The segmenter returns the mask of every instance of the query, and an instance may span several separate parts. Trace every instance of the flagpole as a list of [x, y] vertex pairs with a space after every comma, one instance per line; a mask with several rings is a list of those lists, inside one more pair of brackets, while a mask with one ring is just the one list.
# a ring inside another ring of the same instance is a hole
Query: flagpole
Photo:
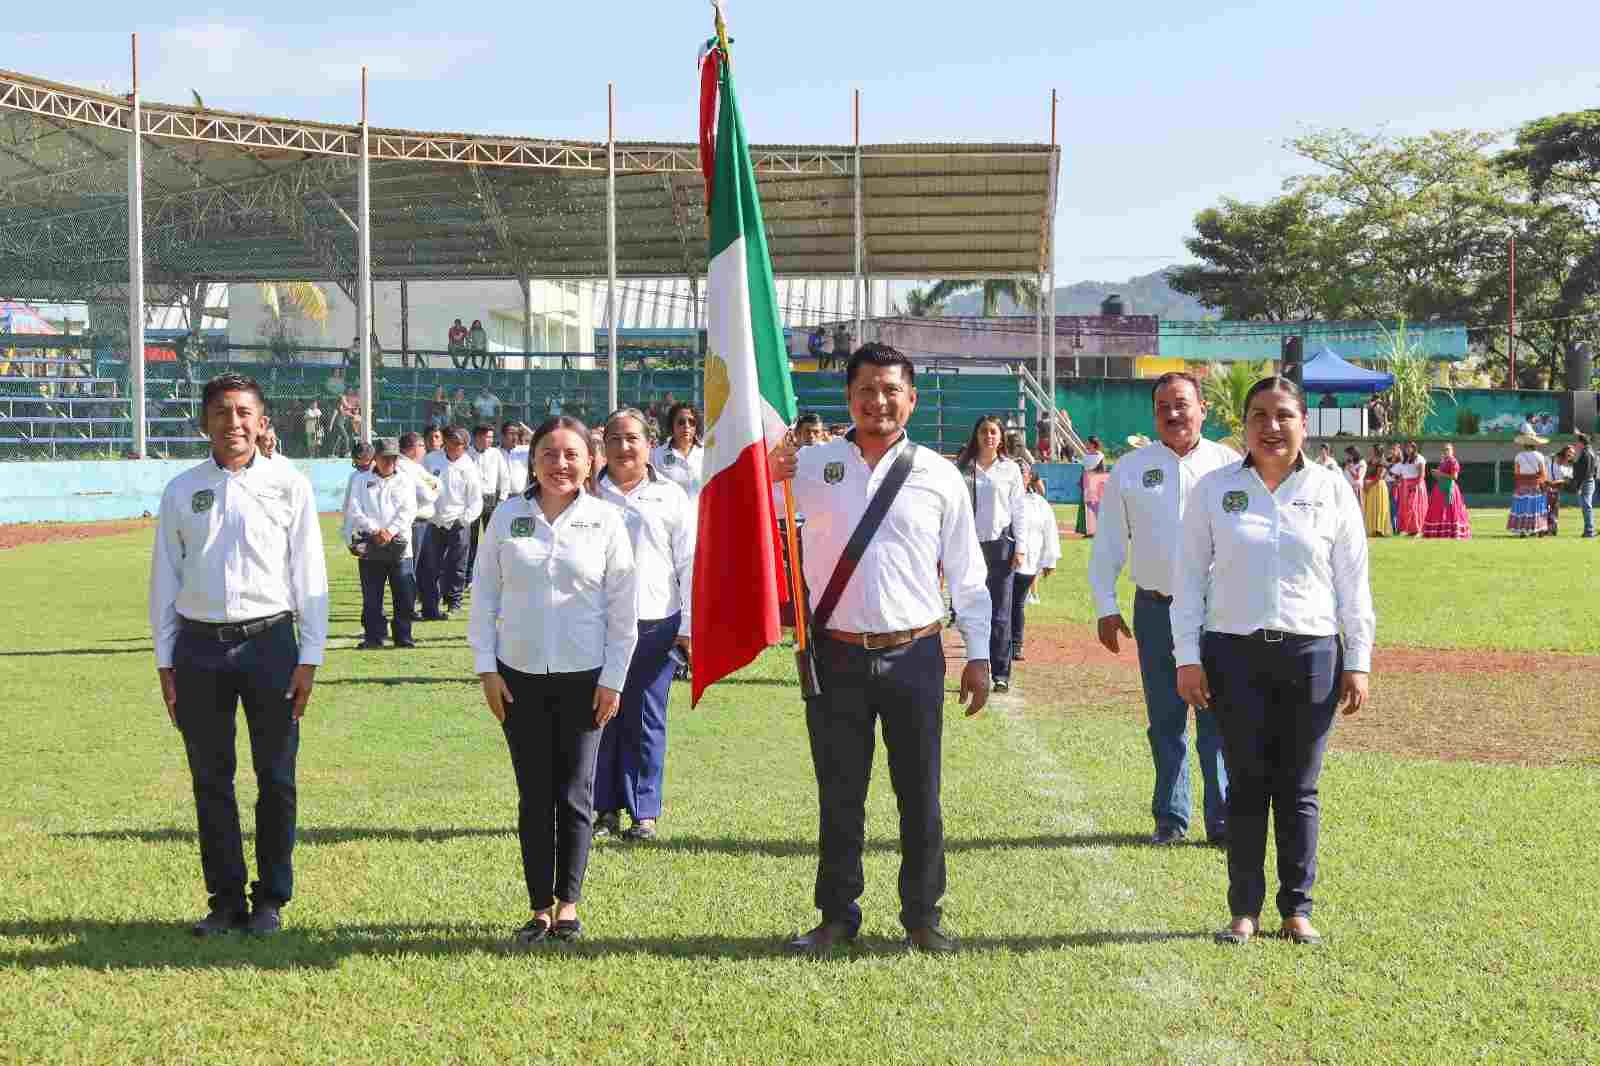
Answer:
[[792, 491], [792, 480], [782, 482], [786, 514], [786, 534], [790, 576], [791, 596], [794, 608], [796, 643], [797, 651], [804, 652], [808, 649], [807, 630], [807, 614], [808, 608], [803, 591], [803, 576], [801, 572], [796, 523], [796, 514]]

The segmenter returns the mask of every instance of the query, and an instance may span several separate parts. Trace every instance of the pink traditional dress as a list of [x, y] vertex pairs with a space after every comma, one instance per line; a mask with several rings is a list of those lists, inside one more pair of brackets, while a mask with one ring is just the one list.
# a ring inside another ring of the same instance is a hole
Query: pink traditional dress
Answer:
[[1434, 486], [1431, 493], [1423, 529], [1423, 537], [1437, 539], [1471, 539], [1470, 519], [1458, 482], [1461, 466], [1454, 457], [1446, 456], [1435, 467]]
[[1415, 460], [1409, 460], [1392, 468], [1400, 477], [1397, 498], [1398, 521], [1396, 534], [1419, 535], [1423, 533], [1427, 510], [1427, 498], [1424, 479], [1425, 463], [1419, 458]]

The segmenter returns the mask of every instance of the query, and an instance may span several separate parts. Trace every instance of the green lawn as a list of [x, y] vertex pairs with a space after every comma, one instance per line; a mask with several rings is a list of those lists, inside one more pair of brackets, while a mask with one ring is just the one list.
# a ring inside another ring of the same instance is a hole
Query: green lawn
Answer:
[[[1223, 950], [1208, 935], [1226, 920], [1222, 855], [1208, 848], [1147, 849], [1150, 758], [1127, 694], [1019, 675], [1015, 693], [979, 719], [947, 718], [944, 796], [951, 869], [946, 919], [967, 947], [956, 959], [909, 957], [896, 949], [894, 806], [881, 753], [871, 800], [864, 949], [820, 964], [782, 958], [779, 940], [813, 922], [814, 785], [787, 653], [775, 652], [692, 711], [676, 688], [663, 841], [653, 848], [601, 845], [592, 861], [583, 915], [591, 938], [570, 951], [507, 952], [508, 933], [527, 917], [514, 832], [514, 787], [502, 739], [470, 680], [463, 621], [423, 627], [417, 653], [354, 654], [359, 599], [349, 559], [333, 558], [335, 637], [303, 731], [297, 898], [277, 939], [194, 942], [183, 927], [204, 909], [186, 767], [158, 696], [143, 609], [150, 533], [0, 553], [14, 612], [0, 660], [0, 842], [0, 1061], [55, 1062], [1118, 1062], [1195, 1063], [1582, 1062], [1600, 1060], [1600, 909], [1593, 898], [1600, 867], [1586, 813], [1600, 807], [1600, 766], [1539, 768], [1405, 761], [1378, 754], [1333, 753], [1323, 780], [1325, 815], [1317, 921], [1330, 940], [1321, 952], [1270, 942]], [[1586, 601], [1593, 599], [1593, 543], [1501, 541], [1489, 512], [1471, 544], [1384, 542], [1375, 548], [1381, 642], [1596, 650]], [[1039, 618], [1085, 621], [1091, 613], [1081, 577], [1087, 544], [1072, 543]], [[248, 824], [254, 790], [247, 769], [239, 781]], [[1597, 702], [1581, 695], [1572, 713], [1594, 715]]]

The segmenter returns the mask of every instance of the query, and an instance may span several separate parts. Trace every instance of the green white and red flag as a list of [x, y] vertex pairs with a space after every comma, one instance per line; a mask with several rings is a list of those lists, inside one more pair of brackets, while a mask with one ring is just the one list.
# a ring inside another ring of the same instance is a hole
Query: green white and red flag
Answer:
[[796, 417], [796, 405], [754, 170], [733, 87], [725, 32], [718, 8], [718, 37], [708, 44], [701, 62], [700, 150], [707, 187], [709, 234], [707, 285], [706, 431], [694, 583], [692, 699], [697, 703], [707, 686], [743, 667], [781, 638], [779, 606], [787, 598], [766, 456]]

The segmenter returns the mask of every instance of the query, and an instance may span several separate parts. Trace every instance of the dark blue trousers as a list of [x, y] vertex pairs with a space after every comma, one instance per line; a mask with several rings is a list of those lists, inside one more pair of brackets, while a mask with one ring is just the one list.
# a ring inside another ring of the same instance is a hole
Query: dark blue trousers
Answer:
[[1027, 597], [1036, 579], [1037, 574], [1023, 574], [1014, 572], [1012, 576], [1011, 601], [1011, 646], [1014, 653], [1022, 648], [1025, 630], [1025, 609]]
[[460, 605], [466, 581], [466, 566], [470, 535], [468, 524], [459, 523], [448, 529], [434, 524], [424, 540], [423, 564], [419, 562], [419, 581], [423, 615], [432, 616], [439, 613], [441, 599], [451, 609], [457, 609]]
[[256, 807], [256, 855], [259, 880], [251, 886], [255, 902], [282, 906], [293, 894], [292, 851], [295, 843], [297, 794], [294, 774], [300, 734], [286, 692], [300, 657], [293, 622], [287, 620], [247, 640], [227, 643], [180, 628], [174, 652], [177, 722], [183, 737], [193, 783], [202, 869], [213, 908], [244, 910], [247, 874], [234, 781], [236, 769], [236, 716], [238, 704], [243, 703], [258, 791]]
[[362, 618], [365, 640], [382, 644], [385, 638], [387, 621], [383, 610], [385, 586], [389, 588], [394, 604], [393, 639], [398, 642], [411, 640], [416, 594], [415, 569], [411, 558], [394, 562], [371, 562], [362, 560], [358, 564], [363, 599]]
[[865, 806], [875, 745], [875, 723], [881, 720], [892, 786], [897, 799], [902, 857], [899, 876], [900, 920], [908, 930], [936, 925], [947, 880], [940, 789], [945, 663], [942, 641], [936, 633], [899, 648], [872, 652], [820, 636], [815, 648], [821, 694], [807, 701], [807, 724], [819, 798], [819, 860], [814, 899], [825, 920], [843, 922], [854, 931], [862, 924], [858, 900], [865, 887], [862, 859], [865, 839]]
[[[1150, 811], [1157, 827], [1172, 827], [1188, 832], [1192, 805], [1188, 749], [1189, 708], [1177, 691], [1177, 675], [1170, 616], [1170, 603], [1142, 590], [1134, 595], [1133, 624], [1149, 724], [1146, 732], [1156, 772]], [[1229, 779], [1216, 711], [1195, 709], [1196, 748], [1203, 782], [1203, 815], [1207, 837], [1216, 838], [1226, 833]]]
[[604, 812], [626, 809], [634, 820], [659, 818], [662, 810], [662, 786], [667, 745], [667, 709], [675, 665], [669, 655], [682, 622], [680, 614], [657, 620], [641, 620], [638, 624], [639, 639], [629, 667], [617, 715], [605, 726], [600, 743], [595, 785], [595, 811]]
[[1279, 888], [1276, 901], [1281, 917], [1311, 916], [1320, 810], [1317, 783], [1338, 703], [1343, 654], [1337, 637], [1286, 636], [1279, 642], [1207, 632], [1202, 639], [1202, 659], [1222, 733], [1228, 770], [1228, 836], [1229, 903], [1231, 915], [1259, 915], [1267, 890], [1264, 872], [1268, 810], [1272, 810], [1276, 840]]
[[1012, 654], [1012, 610], [1013, 572], [1011, 564], [1016, 543], [1006, 536], [981, 544], [987, 570], [987, 585], [991, 600], [991, 621], [990, 660], [991, 676], [997, 680], [1009, 680]]

